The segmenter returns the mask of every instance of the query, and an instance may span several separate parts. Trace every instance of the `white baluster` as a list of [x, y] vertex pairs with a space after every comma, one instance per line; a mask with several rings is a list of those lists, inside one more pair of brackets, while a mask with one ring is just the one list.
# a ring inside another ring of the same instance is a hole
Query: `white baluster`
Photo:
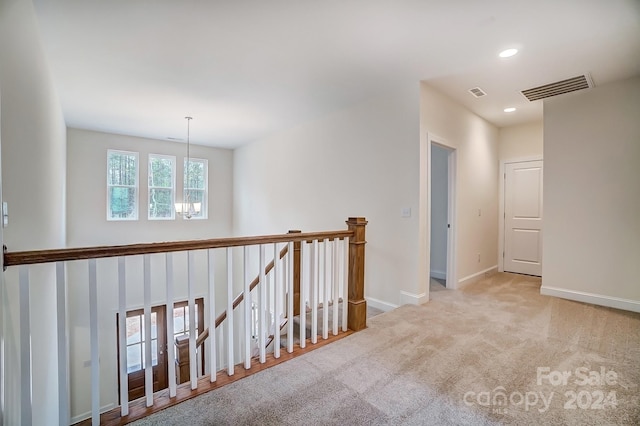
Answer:
[[119, 301], [118, 318], [119, 358], [120, 369], [119, 373], [120, 381], [120, 390], [121, 416], [126, 416], [129, 412], [128, 385], [127, 359], [126, 320], [126, 280], [125, 257], [118, 257], [118, 297]]
[[150, 408], [153, 404], [153, 379], [152, 352], [151, 306], [151, 287], [150, 264], [150, 255], [148, 254], [143, 255], [144, 287], [143, 295], [144, 303], [144, 340], [145, 358], [145, 386], [146, 406]]
[[[300, 347], [305, 349], [306, 345], [306, 306], [307, 292], [308, 288], [302, 280], [302, 277], [305, 271], [301, 271], [300, 296], [299, 334], [300, 338]], [[303, 269], [305, 263], [302, 259], [306, 256], [307, 248], [308, 244], [302, 240], [301, 245], [301, 269]], [[292, 259], [292, 264], [293, 262], [293, 256]]]
[[22, 264], [19, 268], [19, 289], [20, 315], [20, 355], [22, 362], [20, 363], [21, 375], [21, 390], [20, 394], [21, 414], [21, 423], [27, 425], [31, 425], [32, 421], [31, 379], [31, 355], [30, 322], [30, 289], [29, 266]]
[[175, 365], [175, 349], [174, 326], [174, 318], [173, 314], [174, 310], [174, 288], [173, 265], [173, 258], [172, 253], [168, 252], [165, 256], [166, 292], [166, 298], [167, 326], [166, 335], [167, 347], [166, 354], [169, 366], [168, 371], [169, 396], [173, 398], [176, 394], [177, 385], [175, 368], [172, 367]]
[[91, 391], [92, 425], [96, 426], [100, 424], [100, 396], [99, 392], [100, 386], [99, 346], [98, 325], [97, 283], [96, 259], [91, 259], [88, 261], [89, 271], [89, 302], [90, 324], [90, 340], [91, 362]]
[[70, 423], [69, 377], [69, 363], [67, 321], [67, 294], [65, 274], [65, 262], [56, 262], [56, 283], [57, 305], [57, 326], [58, 348], [58, 383], [59, 405], [59, 423], [65, 425]]
[[280, 258], [277, 244], [273, 243], [274, 263], [274, 269], [273, 269], [275, 289], [275, 304], [273, 325], [274, 333], [274, 358], [280, 358], [280, 326], [282, 306], [282, 281], [280, 265]]
[[318, 312], [319, 268], [319, 253], [318, 240], [313, 240], [311, 251], [311, 269], [310, 267], [311, 275], [310, 280], [311, 290], [310, 288], [311, 302], [311, 343], [315, 344], [317, 343], [318, 323]]
[[328, 336], [328, 317], [330, 309], [329, 304], [330, 275], [328, 272], [328, 267], [330, 266], [329, 239], [324, 239], [323, 245], [324, 247], [323, 265], [322, 269], [323, 273], [323, 282], [321, 291], [323, 296], [323, 315], [322, 338], [327, 340]]
[[227, 327], [227, 365], [228, 375], [231, 376], [234, 374], [234, 358], [233, 335], [234, 332], [233, 327], [233, 269], [232, 250], [229, 246], [227, 249], [227, 313], [226, 317]]
[[208, 283], [209, 285], [208, 289], [209, 293], [209, 340], [210, 366], [210, 382], [215, 382], [217, 377], [216, 360], [216, 330], [215, 323], [216, 319], [215, 302], [215, 278], [214, 255], [213, 250], [209, 249], [208, 252], [208, 275], [209, 279]]
[[338, 332], [339, 304], [339, 277], [340, 279], [339, 270], [339, 252], [338, 247], [339, 241], [336, 237], [332, 242], [331, 247], [331, 265], [333, 289], [332, 293], [333, 311], [333, 315], [332, 334], [337, 336]]
[[267, 287], [268, 285], [265, 274], [265, 249], [264, 245], [259, 245], [259, 268], [260, 266], [259, 275], [259, 309], [258, 313], [259, 323], [259, 349], [260, 363], [264, 363], [266, 360], [266, 311], [268, 307], [267, 302]]
[[348, 287], [349, 265], [349, 238], [345, 237], [342, 244], [343, 252], [343, 260], [342, 264], [343, 278], [342, 282], [343, 298], [343, 309], [342, 328], [345, 333], [348, 329]]
[[[221, 324], [216, 330], [217, 335], [216, 340], [218, 343], [218, 352], [217, 357], [218, 363], [221, 369], [223, 367], [224, 359], [225, 354], [227, 350], [225, 344], [225, 337], [224, 333], [225, 329]], [[218, 371], [217, 365], [215, 370]]]
[[294, 248], [294, 242], [288, 242], [288, 252], [285, 258], [286, 280], [286, 285], [288, 298], [287, 303], [287, 353], [293, 353], [293, 336], [294, 298], [294, 289], [293, 270]]
[[[250, 288], [249, 261], [249, 247], [244, 245], [244, 259], [243, 263], [244, 287], [243, 293], [244, 297], [244, 314], [245, 330], [244, 349], [245, 353], [244, 358], [244, 365], [245, 369], [251, 369], [251, 356], [252, 330], [253, 326], [252, 319], [252, 300]], [[227, 312], [227, 318], [234, 312]]]
[[194, 294], [195, 280], [195, 264], [193, 251], [188, 251], [188, 278], [187, 282], [188, 286], [189, 327], [189, 349], [190, 373], [191, 389], [193, 390], [197, 389], [197, 371], [196, 333], [196, 319]]

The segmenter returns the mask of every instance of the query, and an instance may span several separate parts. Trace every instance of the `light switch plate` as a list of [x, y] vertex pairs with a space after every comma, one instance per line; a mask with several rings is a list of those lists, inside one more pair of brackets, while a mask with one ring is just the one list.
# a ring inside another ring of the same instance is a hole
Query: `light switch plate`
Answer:
[[401, 217], [406, 218], [412, 217], [411, 216], [411, 208], [409, 207], [404, 207], [406, 208], [402, 208], [401, 213]]

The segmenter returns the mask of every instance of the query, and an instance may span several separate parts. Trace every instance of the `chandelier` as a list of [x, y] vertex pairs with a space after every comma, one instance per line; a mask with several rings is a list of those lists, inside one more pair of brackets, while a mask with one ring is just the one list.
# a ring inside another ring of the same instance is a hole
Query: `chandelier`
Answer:
[[175, 210], [177, 214], [183, 215], [186, 219], [190, 219], [201, 212], [201, 203], [191, 201], [191, 192], [188, 186], [191, 177], [190, 156], [190, 122], [193, 118], [188, 116], [184, 118], [187, 120], [187, 153], [185, 165], [186, 168], [185, 173], [185, 180], [183, 186], [184, 189], [183, 194], [183, 203], [175, 203]]

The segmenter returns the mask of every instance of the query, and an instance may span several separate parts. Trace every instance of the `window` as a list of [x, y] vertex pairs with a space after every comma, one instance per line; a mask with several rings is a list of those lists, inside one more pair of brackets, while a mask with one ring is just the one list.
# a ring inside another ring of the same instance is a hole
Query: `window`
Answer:
[[[174, 304], [174, 311], [173, 315], [174, 327], [174, 339], [179, 336], [189, 334], [189, 308], [187, 300], [182, 302], [178, 302]], [[204, 321], [203, 302], [203, 298], [199, 298], [195, 300], [194, 308], [195, 310], [195, 319], [196, 337], [202, 332], [202, 326]]]
[[[146, 331], [144, 325], [144, 319], [143, 310], [128, 312], [126, 320], [127, 354], [127, 373], [130, 373], [145, 369], [145, 349]], [[157, 323], [158, 311], [151, 312], [151, 335], [152, 361], [152, 366], [158, 365], [158, 330]]]
[[121, 151], [108, 150], [107, 161], [107, 220], [138, 220], [138, 153]]
[[208, 175], [208, 162], [204, 159], [195, 159], [191, 158], [188, 166], [186, 158], [184, 161], [184, 197], [185, 203], [199, 204], [200, 210], [196, 209], [196, 213], [191, 216], [194, 218], [207, 219], [207, 197]]
[[149, 206], [148, 217], [150, 220], [163, 219], [174, 219], [175, 215], [174, 211], [175, 193], [174, 189], [175, 185], [175, 157], [155, 154], [149, 154], [148, 178], [149, 196]]

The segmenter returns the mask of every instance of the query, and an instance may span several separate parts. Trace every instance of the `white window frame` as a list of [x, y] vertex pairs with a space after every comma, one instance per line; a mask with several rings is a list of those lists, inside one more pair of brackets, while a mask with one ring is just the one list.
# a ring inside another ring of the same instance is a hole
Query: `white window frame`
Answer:
[[[107, 221], [137, 221], [139, 216], [139, 178], [140, 170], [139, 153], [128, 151], [107, 149], [107, 154], [106, 187], [106, 213]], [[109, 182], [109, 160], [113, 154], [121, 155], [134, 156], [136, 164], [135, 183], [134, 185], [114, 185]], [[111, 204], [110, 189], [114, 187], [129, 188], [135, 188], [135, 204], [132, 217], [122, 218], [111, 216]]]
[[[148, 156], [148, 177], [147, 181], [148, 187], [148, 194], [147, 199], [149, 208], [148, 209], [148, 220], [175, 220], [175, 211], [174, 207], [175, 203], [176, 175], [176, 158], [175, 156], [160, 154], [154, 154], [150, 153]], [[152, 169], [151, 164], [152, 158], [167, 159], [172, 160], [172, 186], [169, 188], [168, 187], [152, 186], [150, 180]], [[151, 216], [151, 199], [152, 189], [167, 189], [171, 189], [171, 217], [155, 217]]]
[[[204, 164], [203, 170], [204, 174], [204, 189], [192, 188], [187, 188], [187, 181], [186, 177], [187, 167], [187, 159], [186, 156], [183, 160], [183, 203], [186, 202], [186, 195], [188, 190], [203, 191], [203, 200], [201, 206], [201, 216], [193, 216], [188, 220], [195, 220], [208, 219], [208, 160], [199, 158], [189, 158], [189, 162], [194, 163], [199, 162]], [[183, 219], [185, 218], [183, 215]]]

